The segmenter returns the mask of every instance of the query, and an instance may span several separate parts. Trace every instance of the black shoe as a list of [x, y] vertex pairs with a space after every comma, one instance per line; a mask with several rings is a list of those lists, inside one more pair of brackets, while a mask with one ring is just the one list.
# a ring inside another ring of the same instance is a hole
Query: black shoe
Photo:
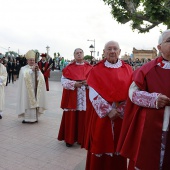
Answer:
[[23, 123], [29, 123], [24, 120], [22, 122]]
[[38, 121], [32, 122], [28, 122], [24, 120], [23, 119], [22, 123], [28, 123], [29, 124], [38, 123]]
[[68, 147], [72, 147], [72, 144], [66, 143], [67, 148]]
[[2, 116], [0, 114], [0, 119], [2, 119]]

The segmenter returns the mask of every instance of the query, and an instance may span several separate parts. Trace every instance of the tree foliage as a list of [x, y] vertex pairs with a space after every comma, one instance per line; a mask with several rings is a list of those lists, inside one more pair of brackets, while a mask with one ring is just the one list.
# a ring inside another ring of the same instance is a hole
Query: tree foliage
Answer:
[[84, 55], [84, 60], [89, 60], [90, 61], [92, 57], [90, 55], [86, 55], [85, 57]]
[[170, 12], [170, 0], [103, 0], [105, 3], [111, 7], [111, 12], [112, 16], [116, 19], [116, 21], [122, 24], [124, 24], [130, 21], [131, 21], [131, 24], [132, 30], [137, 30], [141, 33], [149, 32], [151, 29], [159, 25], [160, 24], [166, 25], [168, 29], [169, 27], [170, 29], [170, 18], [169, 20]]
[[5, 56], [9, 57], [7, 56], [11, 57], [14, 57], [15, 59], [18, 55], [18, 53], [13, 51], [9, 51], [5, 53]]

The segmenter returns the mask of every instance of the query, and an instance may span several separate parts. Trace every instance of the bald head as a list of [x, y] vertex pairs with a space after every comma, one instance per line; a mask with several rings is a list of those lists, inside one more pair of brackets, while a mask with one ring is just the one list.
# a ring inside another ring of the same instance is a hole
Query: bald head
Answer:
[[159, 44], [157, 47], [162, 57], [167, 60], [170, 61], [170, 29], [169, 29], [165, 31], [164, 31], [159, 38], [158, 44]]
[[105, 50], [107, 47], [108, 46], [111, 44], [115, 44], [118, 48], [120, 48], [118, 42], [116, 41], [110, 41], [106, 43], [104, 47]]
[[162, 44], [163, 40], [165, 39], [166, 35], [170, 33], [170, 29], [169, 29], [167, 30], [166, 30], [163, 32], [162, 33], [159, 37], [158, 41], [158, 45]]
[[117, 62], [121, 51], [119, 46], [118, 42], [114, 41], [110, 41], [106, 43], [103, 51], [104, 52], [104, 56], [108, 62], [112, 63], [113, 64]]

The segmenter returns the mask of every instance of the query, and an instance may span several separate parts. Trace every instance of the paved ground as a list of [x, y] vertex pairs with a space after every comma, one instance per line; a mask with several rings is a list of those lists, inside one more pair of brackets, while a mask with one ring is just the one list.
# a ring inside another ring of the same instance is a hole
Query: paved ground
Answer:
[[60, 103], [62, 91], [60, 80], [61, 74], [57, 71], [52, 72], [49, 84], [50, 84], [50, 90], [48, 93], [49, 108], [44, 115], [39, 118], [39, 123], [30, 125], [28, 124], [22, 124], [22, 119], [18, 118], [15, 112], [16, 108], [17, 84], [18, 84], [17, 80], [14, 84], [10, 84], [5, 88], [6, 98], [6, 108], [4, 111], [3, 119], [0, 122], [0, 170], [85, 170], [86, 150], [80, 148], [80, 146], [76, 144], [71, 148], [67, 148], [64, 142], [58, 142], [57, 137], [59, 128], [62, 114], [62, 110], [60, 108]]

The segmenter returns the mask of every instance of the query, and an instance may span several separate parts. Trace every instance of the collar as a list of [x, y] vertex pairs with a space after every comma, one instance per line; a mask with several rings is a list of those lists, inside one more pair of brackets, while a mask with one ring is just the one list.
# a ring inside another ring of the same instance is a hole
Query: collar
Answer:
[[105, 66], [109, 68], [118, 68], [122, 66], [122, 62], [119, 58], [117, 62], [118, 63], [113, 64], [109, 62], [106, 60], [104, 63]]
[[80, 63], [76, 62], [76, 65], [84, 65], [84, 62]]
[[158, 60], [158, 64], [156, 64], [165, 69], [170, 69], [170, 61], [165, 59], [162, 57], [161, 56]]

